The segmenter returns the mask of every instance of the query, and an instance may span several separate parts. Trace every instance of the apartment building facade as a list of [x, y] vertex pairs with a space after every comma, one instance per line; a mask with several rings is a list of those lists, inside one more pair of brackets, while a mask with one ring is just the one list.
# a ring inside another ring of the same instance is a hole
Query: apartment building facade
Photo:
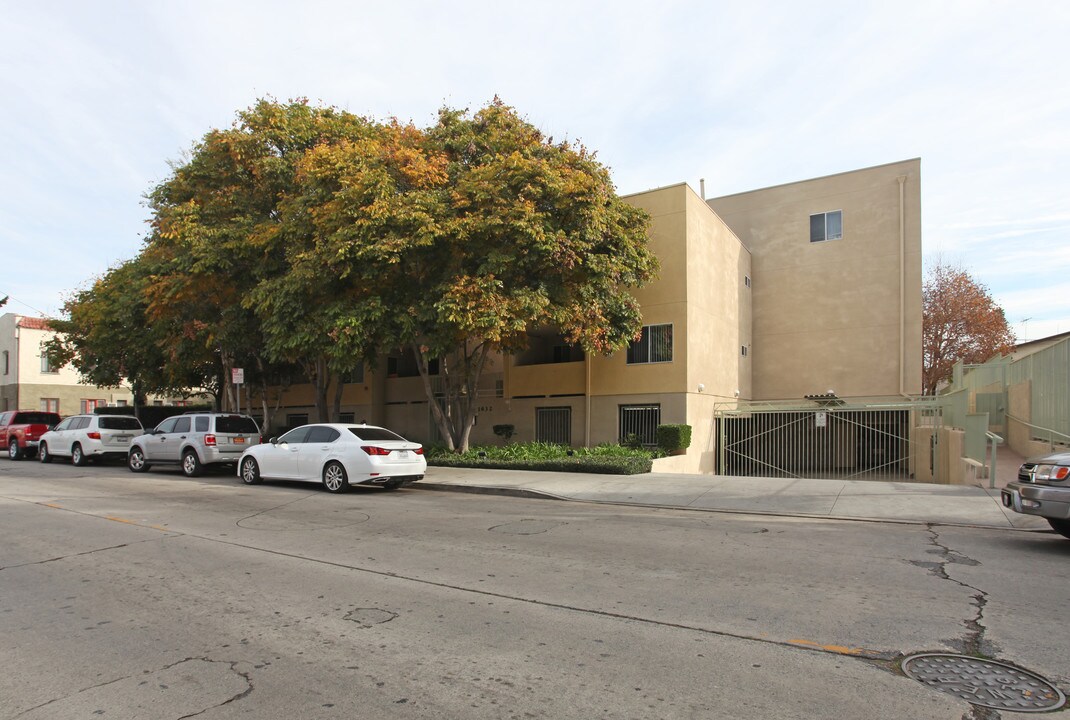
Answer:
[[[911, 396], [921, 393], [921, 253], [920, 160], [915, 159], [706, 200], [685, 183], [629, 195], [625, 199], [652, 215], [650, 246], [662, 264], [658, 280], [635, 292], [643, 311], [642, 337], [630, 347], [609, 357], [586, 356], [550, 329], [531, 330], [529, 349], [517, 355], [494, 357], [487, 367], [478, 394], [473, 443], [499, 443], [492, 426], [513, 424], [517, 441], [545, 440], [578, 446], [617, 442], [634, 433], [649, 442], [656, 424], [683, 423], [693, 426], [693, 446], [666, 468], [684, 472], [713, 472], [716, 462], [715, 408], [743, 400], [800, 401], [808, 397], [862, 398]], [[376, 370], [360, 370], [342, 392], [343, 419], [382, 423], [414, 439], [430, 443], [438, 439], [415, 362], [400, 351], [384, 354]], [[314, 415], [311, 388], [296, 385], [285, 392], [281, 405], [285, 425], [297, 425]]]
[[70, 366], [56, 367], [51, 364], [43, 350], [43, 344], [55, 336], [45, 319], [7, 313], [0, 317], [0, 411], [13, 410], [43, 410], [68, 415], [91, 412], [99, 406], [116, 406], [132, 404], [132, 395], [128, 388], [102, 388], [82, 384], [76, 371]]

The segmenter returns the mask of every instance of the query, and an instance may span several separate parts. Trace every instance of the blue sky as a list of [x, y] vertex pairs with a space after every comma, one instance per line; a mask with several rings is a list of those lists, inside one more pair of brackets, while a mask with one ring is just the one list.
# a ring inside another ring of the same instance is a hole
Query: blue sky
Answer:
[[479, 108], [497, 95], [553, 137], [577, 139], [598, 152], [622, 194], [685, 181], [697, 189], [701, 177], [711, 197], [921, 156], [923, 244], [927, 264], [938, 258], [963, 266], [990, 290], [1021, 340], [1070, 330], [1070, 2], [709, 2], [485, 2], [199, 1], [75, 2], [0, 0], [0, 82], [5, 109], [0, 115], [0, 294], [13, 297], [3, 312], [58, 314], [65, 296], [139, 250], [148, 216], [142, 198], [209, 128], [226, 126], [258, 97], [306, 98], [369, 116], [431, 124], [440, 106]]

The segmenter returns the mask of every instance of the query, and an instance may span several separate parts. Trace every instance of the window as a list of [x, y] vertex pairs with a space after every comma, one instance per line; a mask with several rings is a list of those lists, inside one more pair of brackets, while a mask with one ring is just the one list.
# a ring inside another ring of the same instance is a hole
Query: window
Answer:
[[116, 401], [116, 406], [119, 407], [127, 407], [128, 405], [128, 401], [124, 399], [120, 399]]
[[59, 413], [59, 398], [41, 398], [40, 403], [40, 411]]
[[747, 346], [743, 345], [745, 346], [741, 346], [741, 355], [745, 357], [748, 355], [748, 350]]
[[810, 216], [810, 242], [820, 242], [828, 240], [842, 239], [842, 211], [838, 210], [822, 213], [814, 214]]
[[311, 430], [310, 426], [305, 425], [297, 428], [283, 435], [278, 441], [280, 444], [284, 443], [289, 444], [300, 444], [304, 443], [308, 435]]
[[141, 423], [135, 417], [125, 416], [102, 416], [99, 420], [99, 427], [102, 429], [125, 430], [131, 430], [142, 431]]
[[339, 418], [338, 422], [343, 423], [355, 423], [355, 413], [351, 412], [343, 412], [339, 414]]
[[333, 428], [322, 426], [312, 426], [312, 427], [305, 441], [308, 443], [330, 443], [337, 439], [340, 435], [339, 431]]
[[41, 356], [41, 373], [46, 374], [53, 374], [58, 373], [58, 369], [53, 367], [46, 353], [43, 350]]
[[195, 432], [208, 432], [210, 429], [210, 418], [207, 416], [197, 416], [194, 418], [195, 428]]
[[660, 405], [622, 405], [619, 409], [619, 414], [620, 443], [625, 444], [633, 440], [644, 446], [652, 447], [656, 446], [656, 429], [660, 422]]
[[292, 413], [286, 415], [286, 426], [292, 428], [308, 424], [308, 413], [300, 413], [298, 414]]
[[631, 343], [627, 351], [627, 364], [671, 362], [673, 358], [673, 328], [672, 324], [643, 326], [640, 339]]
[[173, 431], [178, 418], [172, 417], [165, 420], [158, 425], [155, 432], [162, 434], [165, 433], [169, 433]]
[[225, 416], [217, 416], [215, 420], [215, 432], [228, 434], [232, 433], [243, 434], [257, 434], [261, 431], [253, 418], [240, 415], [227, 415]]
[[187, 416], [177, 418], [173, 432], [189, 432], [191, 428], [191, 418]]
[[5, 350], [2, 354], [3, 375], [7, 375], [10, 373], [10, 355], [9, 351]]
[[745, 276], [745, 286], [749, 288], [751, 287], [751, 280], [750, 276]]
[[96, 410], [97, 407], [106, 407], [106, 400], [92, 399], [82, 399], [80, 404], [81, 408], [80, 412], [83, 414], [92, 413]]
[[571, 407], [548, 407], [546, 408], [536, 408], [535, 441], [540, 442], [553, 443], [563, 445], [571, 445]]
[[352, 370], [349, 374], [347, 382], [355, 384], [362, 384], [364, 381], [364, 365], [362, 364]]

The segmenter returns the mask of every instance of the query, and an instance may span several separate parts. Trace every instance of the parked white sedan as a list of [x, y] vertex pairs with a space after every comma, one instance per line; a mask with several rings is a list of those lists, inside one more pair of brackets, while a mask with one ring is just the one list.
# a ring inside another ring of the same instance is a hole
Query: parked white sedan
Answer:
[[422, 445], [409, 441], [387, 429], [375, 426], [337, 423], [303, 425], [269, 441], [249, 448], [242, 455], [238, 465], [238, 476], [247, 484], [256, 484], [265, 479], [299, 480], [322, 483], [328, 491], [337, 493], [345, 490], [351, 485], [374, 485], [393, 489], [422, 479], [427, 466]]

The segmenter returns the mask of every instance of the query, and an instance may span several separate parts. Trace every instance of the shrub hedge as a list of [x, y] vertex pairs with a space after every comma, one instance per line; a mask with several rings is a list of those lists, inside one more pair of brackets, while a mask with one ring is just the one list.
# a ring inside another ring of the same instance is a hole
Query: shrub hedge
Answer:
[[429, 466], [570, 472], [581, 472], [624, 475], [648, 473], [652, 467], [652, 454], [645, 451], [637, 451], [615, 445], [603, 445], [592, 448], [574, 448], [545, 443], [515, 443], [504, 446], [473, 447], [465, 453], [452, 453], [442, 446], [429, 447], [426, 452]]
[[688, 448], [691, 443], [692, 429], [690, 425], [684, 424], [665, 424], [657, 426], [656, 431], [656, 442], [659, 449], [666, 453], [670, 453]]

